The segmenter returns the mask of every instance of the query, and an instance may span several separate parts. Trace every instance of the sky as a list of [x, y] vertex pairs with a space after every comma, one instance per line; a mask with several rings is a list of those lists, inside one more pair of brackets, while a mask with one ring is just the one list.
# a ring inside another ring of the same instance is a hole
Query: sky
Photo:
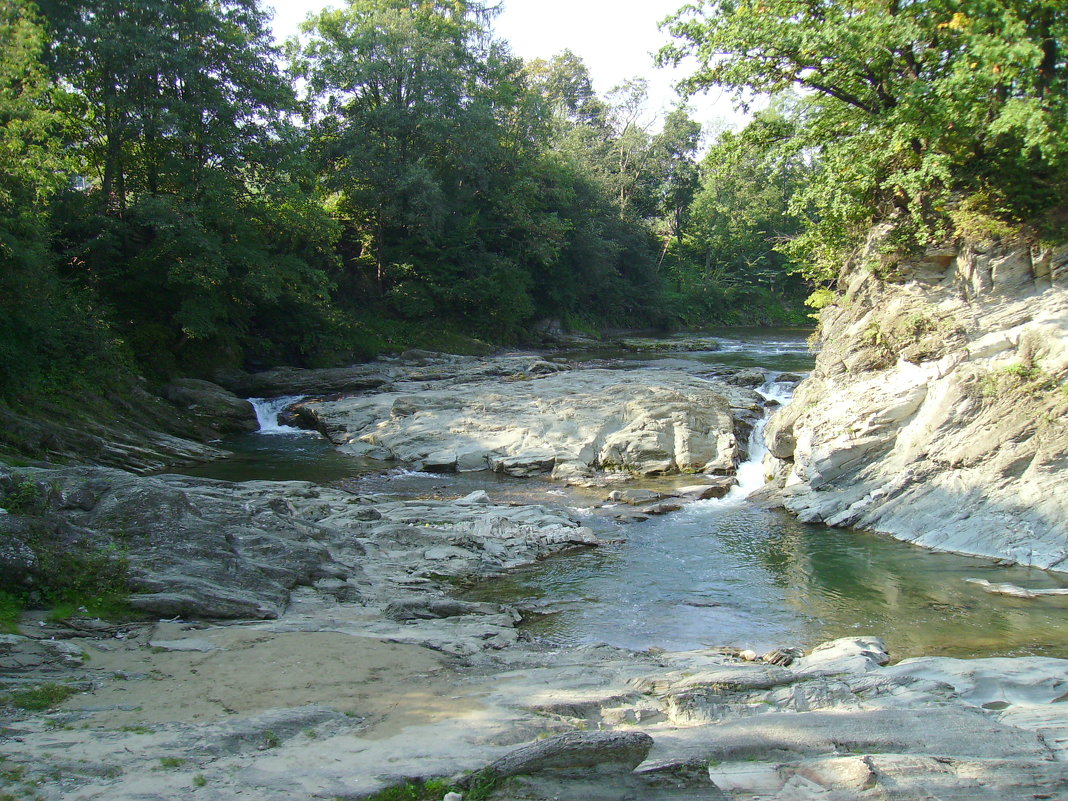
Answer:
[[[671, 85], [686, 72], [653, 67], [653, 54], [671, 39], [667, 33], [658, 30], [658, 23], [675, 12], [687, 0], [631, 0], [630, 4], [616, 0], [503, 0], [503, 10], [493, 23], [497, 35], [510, 43], [513, 52], [524, 59], [547, 58], [567, 48], [583, 59], [590, 71], [596, 90], [602, 95], [629, 78], [640, 76], [649, 80], [650, 115], [667, 113], [679, 100]], [[716, 89], [689, 100], [693, 117], [708, 131], [741, 126], [744, 117], [734, 111], [731, 98]], [[326, 0], [274, 0], [276, 40], [282, 41], [297, 32], [298, 25], [310, 13], [343, 3]]]

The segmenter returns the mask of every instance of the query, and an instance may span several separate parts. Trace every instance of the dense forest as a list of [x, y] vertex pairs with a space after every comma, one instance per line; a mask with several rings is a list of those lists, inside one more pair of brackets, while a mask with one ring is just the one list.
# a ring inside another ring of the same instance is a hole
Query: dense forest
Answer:
[[155, 380], [227, 366], [340, 363], [411, 345], [531, 342], [547, 320], [573, 330], [804, 321], [806, 293], [818, 304], [832, 298], [837, 266], [874, 221], [891, 220], [903, 246], [921, 246], [962, 228], [993, 237], [1025, 220], [1056, 224], [1068, 177], [1068, 76], [1064, 48], [1068, 14], [1060, 0], [860, 0], [720, 0], [684, 10], [664, 25], [676, 42], [659, 55], [665, 63], [695, 56], [699, 65], [685, 89], [727, 87], [744, 102], [756, 93], [773, 98], [742, 131], [706, 132], [681, 106], [654, 123], [640, 77], [598, 97], [582, 59], [570, 52], [524, 63], [492, 34], [492, 10], [475, 0], [354, 0], [312, 18], [283, 50], [272, 44], [268, 12], [254, 0], [0, 0], [0, 392], [9, 402], [134, 372]]

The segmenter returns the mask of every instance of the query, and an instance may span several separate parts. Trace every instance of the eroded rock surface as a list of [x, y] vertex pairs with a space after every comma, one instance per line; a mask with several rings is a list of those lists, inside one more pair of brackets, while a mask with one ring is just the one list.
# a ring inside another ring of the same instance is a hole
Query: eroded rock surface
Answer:
[[[4, 469], [0, 469], [0, 505], [12, 506], [12, 513], [0, 515], [4, 539], [0, 551], [0, 574], [6, 586], [32, 592], [57, 553], [78, 553], [82, 562], [71, 562], [71, 569], [100, 570], [120, 559], [126, 566], [133, 609], [155, 615], [209, 618], [275, 618], [287, 608], [294, 587], [312, 584], [337, 600], [400, 605], [413, 597], [426, 607], [427, 598], [443, 595], [434, 577], [476, 575], [525, 564], [555, 551], [599, 544], [594, 532], [561, 513], [534, 506], [498, 506], [480, 492], [454, 501], [391, 500], [363, 497], [305, 482], [227, 482], [173, 475], [142, 477], [106, 468]], [[512, 617], [505, 615], [505, 637], [514, 637]], [[455, 648], [471, 649], [460, 635]]]
[[962, 246], [896, 264], [891, 280], [878, 280], [863, 266], [878, 261], [879, 235], [874, 235], [866, 250], [843, 274], [844, 296], [821, 317], [824, 343], [813, 374], [800, 385], [791, 404], [775, 415], [765, 432], [771, 455], [767, 470], [778, 477], [783, 504], [806, 521], [873, 529], [927, 547], [1006, 559], [1047, 568], [1064, 567], [1068, 554], [1068, 494], [1064, 490], [1068, 465], [1068, 266], [1068, 247], [1051, 249], [1020, 243], [984, 247]]
[[[632, 798], [647, 801], [755, 801], [979, 799], [1060, 798], [1068, 791], [1068, 713], [1059, 702], [1068, 687], [1068, 661], [1053, 659], [911, 659], [890, 667], [877, 638], [838, 640], [821, 648], [821, 671], [790, 667], [744, 662], [715, 651], [648, 654], [595, 645], [552, 652], [530, 645], [474, 653], [459, 661], [416, 645], [399, 645], [368, 636], [301, 629], [299, 618], [225, 628], [164, 623], [123, 641], [76, 639], [66, 650], [83, 649], [92, 658], [64, 665], [61, 677], [81, 691], [45, 718], [15, 714], [0, 742], [8, 790], [23, 781], [44, 799], [181, 799], [203, 786], [213, 799], [361, 798], [419, 777], [449, 777], [498, 801]], [[137, 642], [157, 639], [204, 639], [216, 645], [210, 652], [148, 650]], [[204, 701], [190, 692], [199, 675], [215, 681]], [[32, 653], [43, 653], [29, 638], [4, 638], [9, 656], [21, 639]], [[136, 659], [143, 672], [115, 672], [122, 659]]]
[[218, 385], [204, 380], [184, 378], [175, 380], [165, 387], [164, 394], [167, 399], [188, 411], [223, 433], [240, 433], [256, 431], [259, 427], [255, 411], [251, 403]]
[[449, 382], [421, 383], [418, 374], [410, 374], [389, 392], [325, 401], [309, 401], [297, 407], [298, 414], [348, 452], [372, 458], [395, 459], [422, 469], [441, 471], [491, 470], [516, 476], [547, 474], [562, 480], [584, 477], [597, 469], [623, 470], [646, 475], [677, 472], [730, 473], [743, 453], [746, 433], [762, 408], [762, 400], [755, 392], [706, 381], [678, 370], [577, 370], [510, 372], [517, 366], [506, 361], [483, 364], [481, 376], [462, 373]]

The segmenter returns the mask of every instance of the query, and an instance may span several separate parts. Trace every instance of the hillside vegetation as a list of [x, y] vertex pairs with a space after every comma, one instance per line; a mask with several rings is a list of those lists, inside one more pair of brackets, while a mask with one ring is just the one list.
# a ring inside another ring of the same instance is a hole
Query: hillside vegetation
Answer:
[[414, 344], [465, 350], [534, 340], [544, 320], [579, 329], [805, 322], [801, 298], [815, 289], [815, 305], [834, 300], [838, 268], [874, 222], [893, 221], [892, 248], [921, 248], [961, 230], [998, 238], [1031, 221], [1054, 229], [1068, 176], [1066, 10], [1055, 0], [1001, 2], [722, 0], [683, 10], [665, 26], [675, 39], [660, 59], [698, 58], [688, 90], [725, 86], [744, 100], [761, 93], [774, 96], [745, 129], [709, 136], [682, 105], [658, 122], [646, 110], [646, 86], [640, 77], [598, 97], [582, 59], [570, 52], [524, 63], [492, 34], [493, 11], [478, 0], [354, 0], [312, 18], [283, 52], [271, 42], [267, 10], [256, 0], [3, 0], [0, 9], [0, 392], [8, 403], [67, 396], [140, 374], [152, 382], [226, 366], [337, 365]]

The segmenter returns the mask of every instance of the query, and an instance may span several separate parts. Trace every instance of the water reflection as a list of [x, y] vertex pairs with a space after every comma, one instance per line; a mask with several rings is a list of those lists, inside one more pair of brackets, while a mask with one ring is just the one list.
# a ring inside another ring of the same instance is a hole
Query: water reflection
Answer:
[[627, 543], [605, 552], [553, 559], [470, 590], [471, 597], [504, 599], [530, 606], [529, 631], [562, 643], [605, 642], [625, 647], [683, 649], [714, 645], [733, 645], [761, 650], [784, 644], [812, 645], [830, 638], [867, 633], [883, 636], [895, 658], [927, 654], [962, 656], [1034, 654], [1068, 656], [1068, 623], [1064, 599], [1023, 600], [990, 595], [963, 580], [971, 575], [1038, 586], [1065, 586], [1066, 578], [1034, 569], [997, 567], [983, 560], [925, 551], [884, 537], [803, 524], [784, 514], [741, 506], [729, 509], [708, 506], [633, 526]]

